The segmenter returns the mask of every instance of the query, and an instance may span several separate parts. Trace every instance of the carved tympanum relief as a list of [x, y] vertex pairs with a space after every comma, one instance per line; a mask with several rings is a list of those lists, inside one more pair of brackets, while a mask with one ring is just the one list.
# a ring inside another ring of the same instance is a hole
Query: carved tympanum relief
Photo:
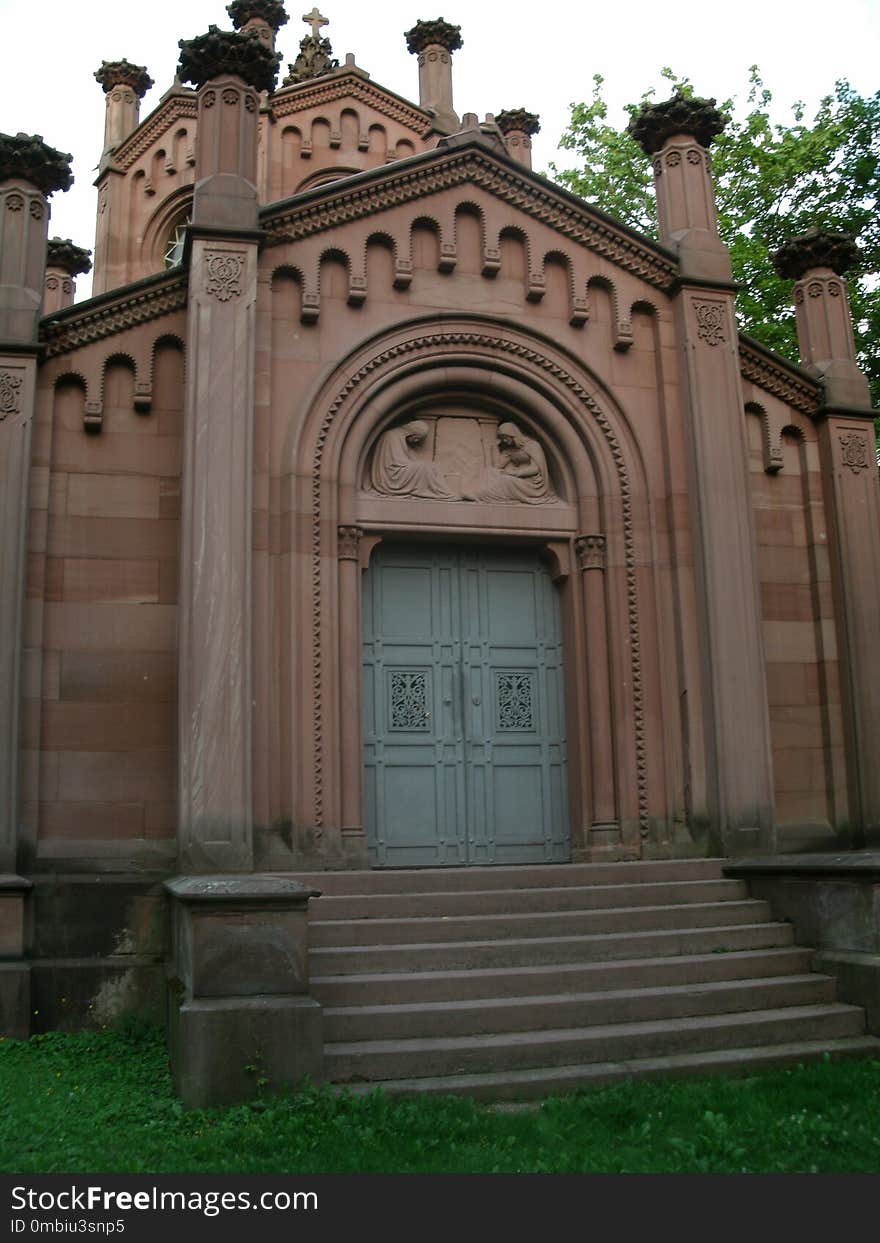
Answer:
[[553, 504], [560, 500], [552, 485], [544, 452], [538, 441], [526, 434], [512, 422], [497, 423], [496, 419], [438, 416], [410, 421], [382, 433], [374, 449], [369, 474], [369, 490], [382, 496], [497, 503]]

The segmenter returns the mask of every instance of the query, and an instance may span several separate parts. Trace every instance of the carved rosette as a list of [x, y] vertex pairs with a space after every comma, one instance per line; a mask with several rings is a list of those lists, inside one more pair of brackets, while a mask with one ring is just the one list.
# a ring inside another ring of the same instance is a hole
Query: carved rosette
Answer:
[[127, 87], [138, 98], [142, 98], [154, 84], [145, 66], [135, 65], [124, 58], [118, 61], [103, 61], [99, 69], [93, 75], [101, 86], [105, 94], [109, 95], [116, 87]]
[[590, 534], [576, 537], [575, 549], [581, 571], [594, 570], [604, 570], [606, 565], [606, 536], [602, 534]]
[[338, 528], [338, 559], [343, 560], [357, 561], [359, 557], [359, 543], [364, 531], [360, 527], [343, 525]]
[[12, 371], [2, 370], [0, 374], [0, 422], [4, 421], [8, 416], [21, 412], [22, 388], [22, 375]]
[[450, 53], [463, 47], [460, 26], [450, 24], [441, 17], [435, 20], [418, 21], [415, 26], [404, 35], [409, 53], [421, 55], [430, 47], [440, 47]]
[[726, 320], [726, 307], [724, 303], [718, 302], [694, 302], [694, 308], [697, 324], [697, 337], [712, 347], [726, 342], [727, 338], [725, 330]]
[[668, 100], [661, 103], [647, 105], [629, 121], [627, 131], [649, 158], [660, 151], [668, 139], [676, 135], [687, 135], [693, 137], [704, 148], [708, 148], [716, 136], [723, 131], [729, 119], [715, 107], [716, 100], [690, 97], [678, 92]]
[[851, 431], [839, 436], [840, 455], [842, 464], [855, 474], [859, 474], [863, 470], [868, 469], [873, 463], [867, 437], [862, 433]]
[[226, 302], [242, 294], [241, 281], [245, 259], [245, 252], [205, 251], [206, 292], [221, 302]]
[[[57, 191], [65, 191], [70, 188], [74, 179], [70, 168], [71, 154], [57, 151], [44, 143], [41, 136], [18, 133], [14, 135], [0, 134], [0, 182], [19, 178], [28, 182], [47, 195]], [[23, 207], [23, 199], [19, 206]]]

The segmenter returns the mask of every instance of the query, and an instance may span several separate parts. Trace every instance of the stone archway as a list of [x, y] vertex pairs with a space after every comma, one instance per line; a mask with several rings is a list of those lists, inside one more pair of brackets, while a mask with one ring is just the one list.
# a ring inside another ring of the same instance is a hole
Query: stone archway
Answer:
[[[326, 834], [338, 834], [347, 857], [365, 860], [360, 622], [361, 573], [377, 543], [390, 538], [493, 541], [550, 550], [560, 591], [566, 662], [570, 827], [573, 858], [639, 854], [649, 828], [640, 620], [636, 567], [641, 533], [635, 516], [634, 493], [644, 492], [638, 453], [620, 413], [596, 400], [595, 389], [544, 340], [488, 332], [478, 319], [427, 331], [414, 326], [358, 352], [321, 385], [290, 454], [295, 471], [290, 487], [297, 551], [291, 565], [291, 633], [309, 640], [311, 660], [290, 659], [301, 680], [289, 726], [293, 762], [304, 775], [294, 817]], [[469, 402], [488, 416], [512, 418], [543, 441], [559, 493], [559, 505], [457, 506], [439, 500], [371, 496], [363, 486], [364, 473], [378, 435], [435, 402]]]

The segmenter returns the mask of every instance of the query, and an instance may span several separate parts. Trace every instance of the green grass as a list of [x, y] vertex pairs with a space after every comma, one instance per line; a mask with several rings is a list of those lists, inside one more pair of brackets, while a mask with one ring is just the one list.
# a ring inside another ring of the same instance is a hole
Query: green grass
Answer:
[[0, 1041], [0, 1169], [9, 1172], [305, 1172], [880, 1172], [880, 1062], [823, 1063], [758, 1074], [745, 1079], [631, 1082], [551, 1100], [533, 1112], [500, 1112], [457, 1097], [397, 1099], [376, 1092], [364, 1097], [336, 1096], [323, 1089], [226, 1109], [184, 1111], [173, 1095], [162, 1033], [101, 1032], [36, 1036], [28, 1042]]

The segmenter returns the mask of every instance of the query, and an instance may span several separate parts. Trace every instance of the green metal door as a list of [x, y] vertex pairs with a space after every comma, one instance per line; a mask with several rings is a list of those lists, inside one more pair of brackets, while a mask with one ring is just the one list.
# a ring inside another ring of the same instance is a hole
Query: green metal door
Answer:
[[371, 857], [376, 866], [422, 866], [563, 861], [568, 858], [562, 653], [558, 598], [546, 569], [534, 552], [414, 546], [380, 547], [364, 580], [363, 606], [366, 824]]

